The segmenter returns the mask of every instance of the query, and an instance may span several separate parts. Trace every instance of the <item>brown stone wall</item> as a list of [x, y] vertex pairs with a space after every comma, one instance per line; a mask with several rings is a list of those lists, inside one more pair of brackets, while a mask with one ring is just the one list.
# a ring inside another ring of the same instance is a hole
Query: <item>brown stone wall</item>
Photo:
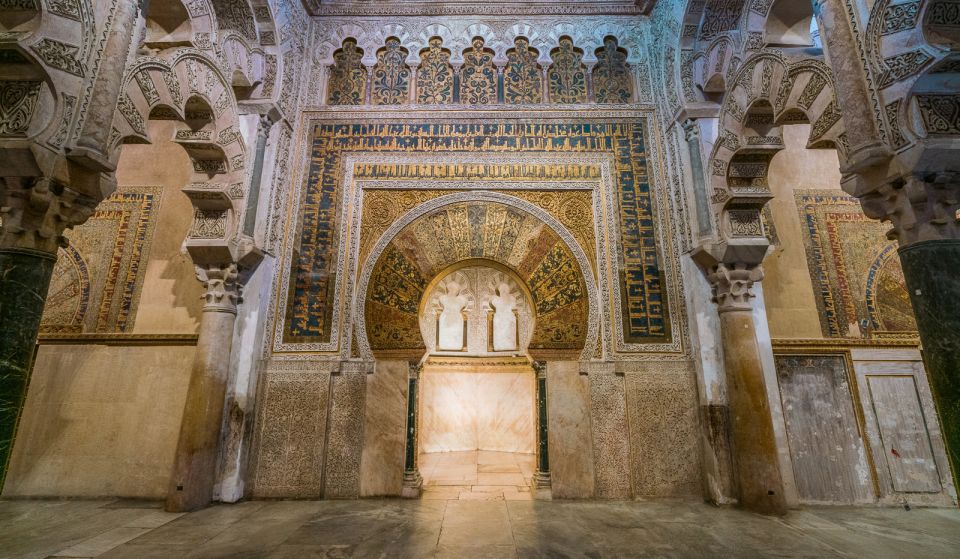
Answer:
[[192, 346], [121, 347], [98, 345], [43, 345], [39, 350], [3, 495], [7, 497], [46, 496], [162, 498], [166, 492], [179, 429], [194, 350]]

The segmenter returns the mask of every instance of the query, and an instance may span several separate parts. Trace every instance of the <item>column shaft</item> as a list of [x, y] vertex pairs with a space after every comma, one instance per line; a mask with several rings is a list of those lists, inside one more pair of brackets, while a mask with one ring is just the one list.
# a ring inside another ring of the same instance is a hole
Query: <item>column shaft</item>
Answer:
[[740, 504], [745, 508], [765, 514], [785, 514], [786, 504], [770, 408], [768, 402], [759, 347], [752, 313], [747, 309], [721, 310], [720, 315], [729, 407], [732, 423], [732, 437], [736, 475], [739, 485]]
[[826, 54], [834, 76], [838, 90], [845, 93], [837, 96], [844, 118], [845, 131], [850, 147], [851, 156], [868, 148], [879, 146], [882, 141], [872, 109], [871, 97], [865, 77], [865, 72], [855, 37], [842, 0], [816, 0], [815, 2], [826, 47]]
[[955, 487], [960, 487], [960, 279], [956, 273], [960, 268], [960, 240], [935, 240], [915, 243], [899, 249], [901, 262], [912, 303], [922, 343], [924, 362], [938, 412], [945, 445], [953, 471]]
[[112, 129], [112, 121], [123, 84], [124, 70], [130, 50], [132, 38], [137, 29], [137, 20], [141, 7], [146, 11], [149, 0], [127, 0], [118, 4], [102, 53], [98, 72], [89, 105], [89, 110], [77, 140], [77, 145], [87, 148], [105, 157], [109, 150], [109, 139]]
[[13, 447], [19, 417], [24, 404], [44, 305], [56, 259], [54, 255], [41, 251], [5, 248], [0, 250], [0, 490], [2, 488]]
[[418, 469], [418, 435], [417, 431], [418, 423], [417, 419], [418, 393], [418, 379], [421, 368], [419, 364], [411, 363], [408, 384], [406, 445], [403, 484], [400, 495], [405, 498], [419, 498], [423, 481]]
[[196, 355], [191, 375], [169, 489], [166, 502], [166, 510], [172, 512], [190, 511], [205, 507], [212, 501], [232, 343], [237, 312], [217, 306], [208, 305], [202, 314]]
[[550, 471], [548, 437], [548, 426], [546, 386], [547, 379], [545, 374], [542, 374], [538, 371], [536, 382], [537, 416], [537, 470], [535, 476], [535, 482], [538, 487], [545, 487], [550, 485]]

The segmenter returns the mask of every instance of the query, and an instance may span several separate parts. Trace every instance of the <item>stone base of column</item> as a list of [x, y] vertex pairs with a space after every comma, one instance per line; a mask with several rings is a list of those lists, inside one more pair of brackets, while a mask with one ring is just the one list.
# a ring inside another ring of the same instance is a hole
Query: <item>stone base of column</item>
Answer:
[[416, 499], [420, 498], [422, 492], [423, 480], [418, 470], [409, 470], [404, 472], [403, 485], [401, 491], [401, 498]]
[[552, 493], [551, 476], [549, 472], [544, 472], [537, 470], [532, 479], [532, 488], [534, 500], [552, 500]]
[[922, 342], [924, 363], [939, 417], [941, 429], [949, 460], [952, 466], [955, 486], [960, 488], [960, 277], [957, 273], [960, 268], [960, 240], [935, 240], [915, 243], [899, 250], [903, 270]]

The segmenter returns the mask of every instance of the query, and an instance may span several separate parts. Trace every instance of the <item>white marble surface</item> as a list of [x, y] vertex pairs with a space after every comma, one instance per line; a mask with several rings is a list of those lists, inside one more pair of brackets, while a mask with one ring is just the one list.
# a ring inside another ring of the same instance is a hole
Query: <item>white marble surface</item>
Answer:
[[420, 452], [439, 452], [485, 450], [508, 452], [533, 453], [535, 449], [535, 379], [533, 373], [495, 372], [432, 372], [425, 368], [420, 381]]

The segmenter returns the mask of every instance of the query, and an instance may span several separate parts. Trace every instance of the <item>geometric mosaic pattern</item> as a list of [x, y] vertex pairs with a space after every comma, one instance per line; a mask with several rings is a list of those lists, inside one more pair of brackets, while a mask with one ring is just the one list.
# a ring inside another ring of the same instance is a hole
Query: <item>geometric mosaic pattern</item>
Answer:
[[603, 154], [611, 158], [617, 206], [620, 277], [618, 281], [621, 297], [624, 338], [625, 343], [662, 343], [670, 340], [667, 294], [656, 242], [656, 225], [648, 175], [644, 122], [637, 120], [593, 120], [557, 121], [545, 119], [533, 121], [499, 121], [487, 122], [447, 120], [436, 122], [323, 122], [314, 124], [307, 182], [302, 196], [292, 252], [292, 264], [282, 338], [285, 343], [329, 343], [337, 275], [340, 269], [339, 256], [340, 212], [342, 208], [344, 157], [353, 152], [376, 153], [446, 153], [469, 152], [491, 154]]
[[821, 325], [824, 337], [867, 337], [868, 333], [913, 333], [917, 329], [895, 242], [886, 240], [885, 233], [890, 226], [865, 217], [858, 200], [835, 190], [797, 190], [795, 194], [800, 217], [809, 270], [821, 319]]
[[67, 232], [69, 246], [59, 250], [41, 324], [41, 331], [46, 333], [125, 332], [133, 327], [163, 188], [127, 186], [120, 189], [101, 203], [91, 218], [85, 223]]

